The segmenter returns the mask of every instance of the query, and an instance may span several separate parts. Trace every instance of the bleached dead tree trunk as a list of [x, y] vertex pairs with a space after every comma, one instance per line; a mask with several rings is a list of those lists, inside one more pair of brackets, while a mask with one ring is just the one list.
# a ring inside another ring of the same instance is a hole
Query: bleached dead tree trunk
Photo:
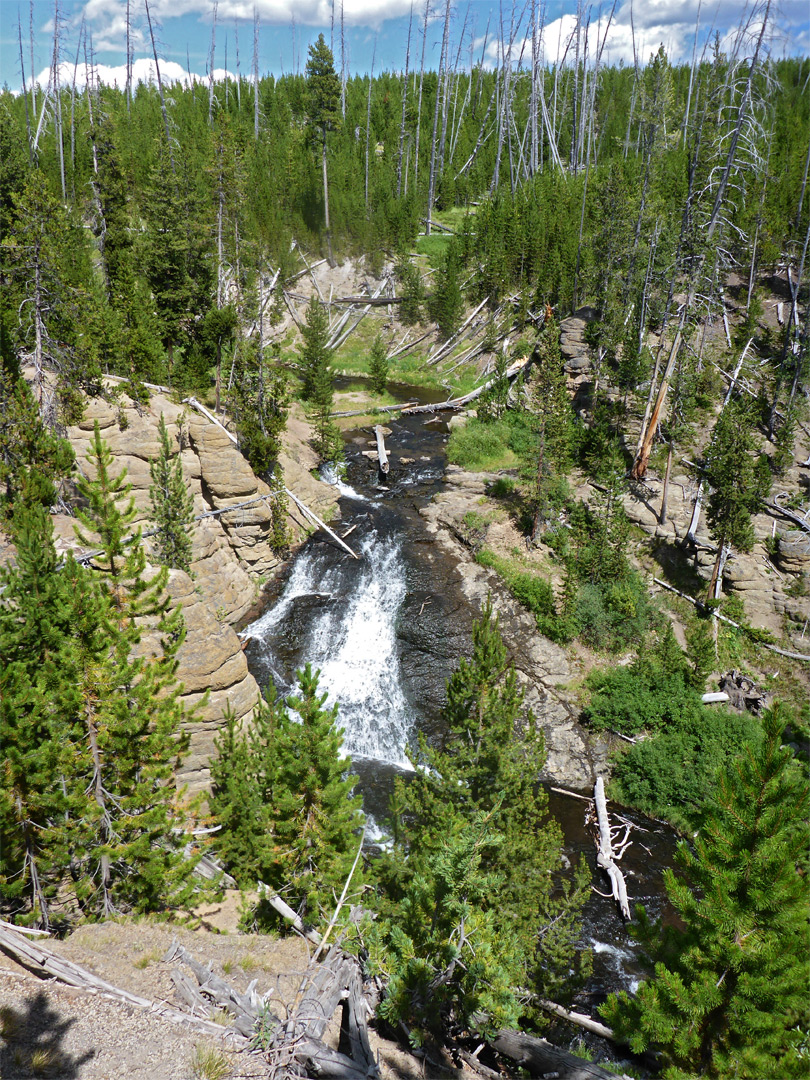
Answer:
[[667, 396], [669, 385], [683, 341], [685, 328], [697, 294], [700, 276], [704, 267], [712, 239], [721, 219], [721, 212], [736, 159], [737, 149], [750, 106], [753, 86], [763, 42], [768, 25], [771, 0], [767, 0], [762, 17], [762, 23], [753, 55], [749, 67], [748, 76], [737, 111], [736, 123], [730, 138], [725, 163], [707, 224], [702, 236], [703, 246], [690, 277], [686, 300], [681, 309], [678, 326], [671, 346], [667, 363], [648, 423], [640, 441], [640, 446], [631, 470], [631, 477], [636, 480], [642, 479], [646, 473], [653, 442]]
[[[30, 113], [23, 55], [20, 17], [18, 12], [18, 30], [20, 65], [23, 96], [25, 104], [25, 108], [27, 139], [27, 147], [29, 160], [29, 164], [33, 164], [33, 156]], [[34, 76], [32, 71], [31, 75], [33, 80]]]
[[214, 86], [214, 78], [216, 35], [216, 26], [218, 6], [218, 0], [214, 0], [212, 11], [212, 32], [208, 66], [209, 98], [208, 121], [210, 127], [213, 122]]
[[156, 77], [161, 105], [161, 110], [168, 151], [172, 172], [176, 175], [176, 167], [173, 154], [167, 109], [166, 111], [165, 98], [154, 34], [153, 25], [149, 8], [149, 0], [144, 0], [144, 6], [146, 15], [156, 72]]
[[405, 135], [407, 101], [408, 93], [408, 83], [413, 15], [413, 2], [410, 11], [406, 52], [406, 57], [402, 96], [402, 106], [397, 165], [397, 197], [401, 197], [402, 187], [402, 164]]
[[429, 176], [428, 203], [426, 229], [426, 234], [430, 236], [432, 212], [435, 199], [436, 169], [437, 161], [437, 140], [439, 113], [441, 94], [442, 78], [446, 78], [446, 63], [451, 5], [451, 0], [446, 0], [444, 25], [434, 112], [431, 145], [431, 152]]
[[254, 27], [253, 50], [253, 75], [254, 97], [254, 140], [258, 142], [259, 134], [259, 19], [258, 10], [254, 5]]
[[419, 152], [420, 146], [421, 120], [425, 56], [427, 37], [427, 29], [430, 12], [430, 0], [425, 0], [424, 15], [422, 33], [422, 43], [419, 84], [416, 127], [415, 136], [414, 167], [414, 188], [416, 188], [418, 181]]
[[629, 832], [633, 826], [625, 825], [625, 834], [619, 845], [618, 850], [614, 851], [613, 840], [615, 831], [611, 827], [607, 809], [603, 777], [597, 777], [594, 790], [594, 799], [599, 831], [597, 863], [609, 876], [611, 883], [613, 896], [623, 917], [629, 921], [631, 917], [627, 892], [624, 876], [616, 865], [629, 844]]

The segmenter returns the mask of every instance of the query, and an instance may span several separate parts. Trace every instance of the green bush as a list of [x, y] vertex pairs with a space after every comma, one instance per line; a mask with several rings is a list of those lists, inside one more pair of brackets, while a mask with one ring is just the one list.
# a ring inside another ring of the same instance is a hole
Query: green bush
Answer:
[[699, 702], [676, 719], [677, 729], [665, 732], [635, 744], [615, 762], [613, 774], [615, 793], [619, 799], [652, 816], [666, 818], [681, 829], [692, 831], [699, 826], [715, 791], [716, 772], [742, 750], [744, 745], [761, 742], [761, 729], [757, 720], [747, 714], [738, 715], [725, 710], [703, 706]]
[[522, 569], [512, 561], [497, 555], [484, 547], [476, 556], [478, 562], [483, 566], [494, 569], [501, 577], [512, 595], [537, 617], [539, 630], [545, 634], [544, 627], [553, 623], [556, 618], [556, 611], [552, 587], [548, 581], [536, 574]]
[[684, 684], [683, 677], [676, 675], [667, 675], [659, 669], [653, 667], [645, 679], [644, 665], [636, 663], [627, 667], [621, 667], [592, 674], [587, 682], [593, 692], [590, 702], [584, 711], [583, 718], [593, 730], [613, 730], [625, 735], [635, 735], [643, 731], [665, 731], [672, 727], [679, 727], [704, 711], [699, 695]]

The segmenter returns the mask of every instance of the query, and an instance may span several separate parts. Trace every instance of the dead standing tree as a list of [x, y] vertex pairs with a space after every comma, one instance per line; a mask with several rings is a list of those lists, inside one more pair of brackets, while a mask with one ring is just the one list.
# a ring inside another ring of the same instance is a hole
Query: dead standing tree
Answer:
[[715, 193], [712, 208], [702, 236], [701, 249], [689, 274], [686, 299], [681, 307], [677, 328], [670, 348], [667, 362], [649, 419], [645, 421], [631, 473], [633, 480], [641, 480], [645, 476], [654, 438], [657, 430], [673, 373], [684, 341], [685, 332], [699, 292], [701, 279], [708, 256], [712, 249], [712, 242], [719, 226], [723, 223], [726, 194], [735, 168], [739, 144], [752, 107], [753, 86], [769, 22], [771, 0], [766, 0], [764, 7], [756, 6], [751, 10], [746, 28], [750, 27], [755, 19], [761, 19], [761, 25], [736, 112], [735, 124], [730, 134], [725, 161]]

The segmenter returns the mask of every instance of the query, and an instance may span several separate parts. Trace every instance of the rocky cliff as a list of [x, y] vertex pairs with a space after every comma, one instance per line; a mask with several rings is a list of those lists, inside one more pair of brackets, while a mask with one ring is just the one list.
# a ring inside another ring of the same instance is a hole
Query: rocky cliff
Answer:
[[[184, 687], [183, 702], [189, 713], [190, 748], [178, 777], [192, 791], [205, 789], [210, 781], [208, 766], [214, 739], [228, 708], [239, 718], [249, 714], [257, 702], [260, 690], [249, 670], [234, 626], [256, 605], [263, 583], [280, 568], [280, 561], [269, 545], [270, 511], [265, 501], [239, 506], [269, 493], [269, 487], [256, 476], [225, 430], [191, 408], [156, 392], [145, 407], [124, 397], [115, 405], [100, 397], [88, 399], [83, 419], [67, 431], [80, 469], [88, 473], [87, 453], [95, 421], [114, 457], [114, 472], [126, 468], [138, 514], [137, 523], [149, 529], [149, 461], [158, 455], [158, 424], [162, 413], [171, 440], [179, 452], [187, 485], [193, 495], [195, 515], [212, 514], [195, 523], [191, 575], [173, 569], [168, 588], [173, 604], [182, 606], [187, 635], [179, 656], [179, 678]], [[313, 478], [310, 472], [318, 462], [308, 444], [309, 430], [300, 412], [291, 415], [281, 459], [285, 485], [321, 517], [330, 518], [338, 501], [335, 490]], [[73, 518], [68, 515], [54, 516], [57, 543], [64, 549], [77, 549]], [[289, 523], [294, 543], [305, 536], [309, 528], [294, 506], [290, 506]]]

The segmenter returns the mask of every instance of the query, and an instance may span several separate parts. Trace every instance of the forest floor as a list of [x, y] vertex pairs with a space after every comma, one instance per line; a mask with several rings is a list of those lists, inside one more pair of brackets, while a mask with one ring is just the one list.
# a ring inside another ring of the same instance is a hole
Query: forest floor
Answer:
[[[29, 1080], [34, 1076], [62, 1080], [247, 1080], [272, 1076], [271, 1067], [259, 1051], [236, 1051], [224, 1041], [209, 1038], [122, 1003], [38, 978], [0, 952], [0, 1076], [5, 1080]], [[162, 960], [174, 940], [241, 992], [255, 979], [259, 994], [271, 993], [271, 1010], [283, 1018], [298, 989], [309, 958], [306, 942], [299, 938], [237, 933], [239, 893], [229, 892], [224, 903], [207, 908], [199, 930], [151, 921], [128, 920], [84, 925], [64, 940], [47, 941], [46, 948], [88, 969], [116, 987], [155, 1001], [178, 1007], [170, 974], [176, 965]], [[382, 1080], [414, 1080], [425, 1075], [421, 1061], [371, 1030], [371, 1046], [379, 1061]], [[338, 1027], [333, 1020], [325, 1039], [337, 1047]], [[463, 1077], [461, 1070], [446, 1069], [439, 1075]]]

